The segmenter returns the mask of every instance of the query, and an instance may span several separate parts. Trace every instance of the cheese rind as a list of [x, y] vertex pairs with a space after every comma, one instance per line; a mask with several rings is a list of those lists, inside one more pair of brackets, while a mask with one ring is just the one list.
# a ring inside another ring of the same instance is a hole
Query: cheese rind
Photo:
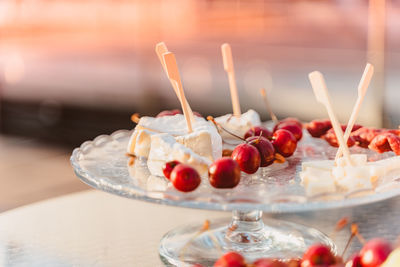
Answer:
[[[250, 109], [244, 113], [238, 118], [231, 114], [226, 114], [226, 115], [215, 118], [215, 121], [219, 123], [223, 127], [229, 131], [243, 138], [245, 134], [251, 127], [261, 125], [260, 115], [255, 111]], [[221, 131], [221, 135], [223, 139], [235, 139], [233, 136], [223, 131]]]
[[128, 148], [127, 152], [138, 157], [143, 157], [147, 158], [150, 150], [151, 136], [151, 135], [155, 134], [154, 132], [142, 129], [135, 130], [131, 136], [128, 144]]

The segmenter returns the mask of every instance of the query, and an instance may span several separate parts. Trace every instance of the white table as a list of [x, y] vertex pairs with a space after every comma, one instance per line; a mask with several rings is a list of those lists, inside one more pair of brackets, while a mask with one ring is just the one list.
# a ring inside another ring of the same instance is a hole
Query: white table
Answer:
[[[207, 219], [217, 218], [231, 215], [227, 213], [179, 208], [153, 204], [128, 199], [93, 190], [47, 200], [6, 212], [0, 215], [0, 266], [129, 266], [148, 267], [162, 266], [161, 262], [158, 257], [158, 244], [160, 239], [168, 230], [185, 223], [196, 222], [200, 223]], [[366, 238], [381, 236], [394, 240], [400, 232], [398, 225], [400, 218], [400, 197], [383, 202], [351, 209], [347, 209], [275, 216], [281, 218], [288, 219], [296, 222], [305, 223], [329, 234], [332, 230], [336, 221], [342, 216], [346, 215], [356, 219], [360, 226], [361, 231]], [[340, 252], [348, 236], [348, 229], [337, 234], [336, 240]], [[357, 241], [353, 243], [353, 250], [358, 249], [359, 245]]]

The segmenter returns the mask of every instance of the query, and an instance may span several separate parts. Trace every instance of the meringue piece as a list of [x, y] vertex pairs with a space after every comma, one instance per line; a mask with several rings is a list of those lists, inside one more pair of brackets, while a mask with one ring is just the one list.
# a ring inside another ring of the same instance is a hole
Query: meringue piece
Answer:
[[[250, 109], [245, 113], [241, 114], [240, 118], [236, 117], [231, 114], [229, 114], [215, 118], [216, 122], [229, 131], [243, 138], [245, 134], [251, 127], [261, 125], [260, 115], [255, 111]], [[236, 139], [231, 135], [225, 132], [226, 131], [221, 131], [221, 135], [223, 139]]]
[[[211, 153], [212, 157], [211, 160], [216, 160], [222, 156], [222, 139], [214, 125], [203, 118], [195, 116], [195, 121], [192, 126], [194, 132], [187, 136], [186, 123], [184, 116], [181, 114], [176, 114], [178, 115], [160, 117], [156, 118], [152, 117], [142, 117], [135, 129], [130, 139], [128, 146], [128, 153], [147, 158], [151, 149], [151, 136], [155, 134], [166, 133], [176, 137], [178, 141], [184, 145], [187, 145], [198, 153], [208, 157]], [[199, 146], [200, 147], [195, 149], [195, 146]], [[211, 148], [209, 145], [211, 141]]]
[[328, 170], [320, 169], [311, 167], [307, 167], [306, 171], [300, 173], [300, 177], [302, 180], [301, 184], [305, 187], [306, 195], [311, 196], [323, 193], [331, 193], [336, 191], [336, 187], [330, 171]]
[[168, 134], [164, 133], [162, 134], [155, 134], [151, 136], [151, 147], [147, 163], [148, 168], [151, 174], [158, 176], [163, 176], [162, 168], [165, 163], [169, 161], [176, 160], [182, 163], [188, 164], [194, 168], [198, 171], [200, 175], [205, 174], [208, 170], [208, 166], [213, 162], [205, 157], [199, 155], [192, 150], [177, 142], [174, 137]]

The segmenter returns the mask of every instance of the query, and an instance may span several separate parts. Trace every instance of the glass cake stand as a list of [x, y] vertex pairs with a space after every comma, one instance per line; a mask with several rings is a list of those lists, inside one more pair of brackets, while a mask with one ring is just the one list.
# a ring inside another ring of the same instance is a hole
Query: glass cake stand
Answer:
[[[133, 165], [129, 165], [129, 159], [126, 155], [126, 148], [132, 131], [121, 130], [109, 135], [102, 135], [91, 141], [87, 141], [73, 151], [71, 162], [77, 176], [90, 186], [120, 196], [162, 204], [200, 209], [232, 211], [232, 218], [211, 221], [206, 231], [201, 231], [202, 224], [193, 224], [179, 227], [165, 234], [160, 243], [159, 254], [164, 263], [172, 265], [187, 266], [197, 263], [210, 267], [225, 251], [239, 251], [249, 260], [265, 257], [288, 259], [301, 257], [307, 247], [315, 243], [327, 244], [336, 253], [336, 246], [327, 236], [315, 229], [301, 225], [272, 219], [262, 220], [262, 213], [286, 213], [346, 207], [380, 201], [400, 194], [400, 173], [394, 173], [380, 180], [374, 189], [367, 189], [350, 192], [338, 192], [307, 197], [298, 177], [302, 162], [320, 159], [332, 159], [336, 153], [336, 149], [331, 147], [323, 140], [312, 138], [305, 132], [303, 138], [299, 143], [295, 154], [282, 164], [277, 163], [265, 168], [260, 168], [255, 175], [243, 175], [240, 183], [235, 189], [216, 189], [210, 186], [207, 177], [202, 177], [202, 183], [195, 191], [188, 193], [179, 192], [163, 177], [152, 176], [148, 171], [146, 161], [142, 159], [136, 159]], [[351, 148], [351, 153], [367, 153], [370, 161], [394, 156], [390, 153], [380, 154], [361, 148]]]

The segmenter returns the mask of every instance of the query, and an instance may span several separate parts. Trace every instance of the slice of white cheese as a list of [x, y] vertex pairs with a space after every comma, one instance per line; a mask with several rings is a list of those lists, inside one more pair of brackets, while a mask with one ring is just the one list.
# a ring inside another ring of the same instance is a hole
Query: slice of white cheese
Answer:
[[188, 164], [194, 168], [198, 171], [200, 175], [204, 174], [208, 171], [208, 167], [212, 162], [211, 160], [196, 153], [192, 150], [177, 142], [174, 137], [168, 134], [162, 133], [164, 134], [155, 134], [151, 136], [151, 147], [148, 159], [147, 164], [149, 170], [152, 175], [163, 176], [162, 168], [165, 163], [169, 161], [176, 160], [182, 163]]
[[340, 166], [332, 168], [332, 174], [334, 178], [337, 185], [341, 188], [348, 191], [354, 191], [360, 189], [368, 189], [372, 188], [373, 177], [371, 174], [370, 167], [366, 165], [362, 166], [348, 166], [340, 167]]
[[[215, 121], [219, 123], [223, 127], [229, 131], [243, 138], [245, 134], [251, 127], [261, 125], [260, 115], [255, 111], [250, 109], [245, 113], [241, 114], [239, 118], [229, 114], [215, 118]], [[224, 131], [220, 131], [223, 139], [238, 139]]]
[[[393, 157], [373, 162], [367, 162], [367, 155], [363, 154], [351, 154], [352, 165], [348, 165], [344, 158], [339, 158], [336, 163], [332, 160], [304, 162], [302, 165], [302, 171], [299, 173], [302, 180], [302, 185], [305, 187], [307, 195], [326, 192], [333, 189], [332, 188], [328, 178], [331, 177], [331, 181], [335, 183], [337, 188], [340, 188], [347, 191], [354, 191], [362, 189], [371, 189], [377, 187], [378, 181], [383, 178], [392, 179], [399, 176], [395, 175], [400, 171], [400, 156]], [[321, 176], [321, 180], [317, 178]]]
[[334, 180], [331, 174], [330, 170], [319, 169], [319, 168], [308, 167], [306, 170], [300, 173], [300, 177], [302, 180], [301, 184], [305, 187], [306, 195], [311, 196], [324, 193], [331, 193], [336, 191], [336, 188]]

